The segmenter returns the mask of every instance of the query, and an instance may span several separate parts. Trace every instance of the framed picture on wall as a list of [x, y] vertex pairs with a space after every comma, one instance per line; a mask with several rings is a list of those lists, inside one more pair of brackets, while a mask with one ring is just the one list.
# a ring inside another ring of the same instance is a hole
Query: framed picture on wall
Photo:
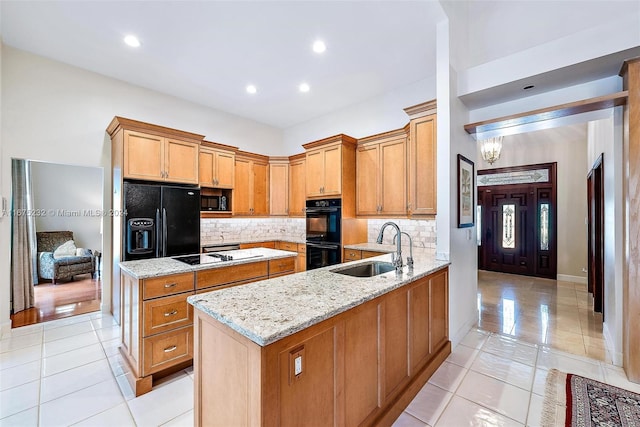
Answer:
[[474, 227], [475, 208], [474, 199], [474, 163], [462, 155], [458, 154], [457, 159], [457, 180], [458, 184], [457, 188], [458, 222], [458, 228]]

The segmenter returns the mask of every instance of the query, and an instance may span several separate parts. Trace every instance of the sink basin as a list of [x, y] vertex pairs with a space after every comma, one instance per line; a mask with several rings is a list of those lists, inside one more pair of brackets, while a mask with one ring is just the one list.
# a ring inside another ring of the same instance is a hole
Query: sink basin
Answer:
[[356, 277], [370, 277], [396, 270], [395, 267], [392, 263], [379, 261], [371, 261], [353, 266], [332, 270], [329, 271], [336, 273]]

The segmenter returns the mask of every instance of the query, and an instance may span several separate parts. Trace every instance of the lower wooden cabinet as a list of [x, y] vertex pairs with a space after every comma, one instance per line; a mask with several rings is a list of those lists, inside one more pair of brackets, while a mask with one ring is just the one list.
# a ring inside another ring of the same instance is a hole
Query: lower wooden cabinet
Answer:
[[193, 357], [193, 326], [187, 327], [146, 338], [143, 341], [143, 376], [147, 376], [176, 365], [183, 362], [190, 362]]
[[[221, 425], [288, 426], [312, 425], [323, 426], [391, 425], [449, 354], [451, 350], [448, 334], [448, 268], [444, 268], [416, 281], [264, 347], [258, 345], [197, 309], [194, 318], [195, 426]], [[295, 374], [295, 360], [302, 357], [302, 374]]]
[[306, 271], [306, 253], [307, 249], [306, 244], [300, 242], [297, 246], [298, 255], [297, 259], [296, 272], [299, 272]]
[[387, 252], [368, 251], [364, 250], [348, 249], [344, 249], [343, 254], [343, 261], [345, 262], [363, 259], [384, 255]]
[[247, 249], [261, 247], [272, 249], [276, 249], [276, 242], [274, 241], [264, 241], [266, 242], [262, 242], [242, 243], [239, 245], [241, 249]]

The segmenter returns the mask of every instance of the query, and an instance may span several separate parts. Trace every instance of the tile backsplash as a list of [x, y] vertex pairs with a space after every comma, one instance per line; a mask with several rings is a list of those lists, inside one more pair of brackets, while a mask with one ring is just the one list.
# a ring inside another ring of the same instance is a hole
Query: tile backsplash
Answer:
[[[410, 235], [415, 248], [425, 248], [436, 249], [436, 220], [431, 220], [396, 219], [368, 219], [368, 242], [376, 242], [380, 230], [383, 224], [388, 221], [392, 221], [398, 225], [401, 231], [405, 232]], [[395, 229], [386, 229], [384, 234], [383, 243], [391, 244], [395, 233]], [[404, 237], [403, 245], [408, 245], [409, 242]]]
[[[229, 242], [247, 242], [265, 240], [286, 240], [304, 242], [306, 222], [304, 218], [235, 218], [213, 219], [201, 219], [201, 244], [217, 244]], [[412, 237], [414, 248], [430, 248], [435, 249], [436, 237], [436, 221], [434, 220], [390, 219], [399, 226], [401, 230], [408, 233]], [[375, 242], [381, 227], [389, 219], [368, 219], [368, 242]], [[395, 232], [391, 230], [385, 230], [384, 243], [391, 244]]]
[[306, 224], [304, 218], [226, 218], [224, 219], [201, 219], [201, 244], [216, 244], [228, 242], [247, 242], [265, 240], [286, 240], [303, 242], [305, 239], [305, 230]]

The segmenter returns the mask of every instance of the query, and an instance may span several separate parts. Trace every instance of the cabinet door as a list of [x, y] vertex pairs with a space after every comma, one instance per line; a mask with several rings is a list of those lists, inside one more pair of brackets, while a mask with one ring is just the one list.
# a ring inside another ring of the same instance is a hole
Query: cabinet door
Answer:
[[306, 164], [305, 160], [299, 160], [301, 161], [291, 162], [289, 170], [289, 216], [304, 217], [305, 215], [306, 187], [305, 189], [306, 177]]
[[199, 170], [198, 166], [199, 146], [194, 143], [176, 140], [166, 139], [164, 155], [165, 171], [165, 181], [185, 183], [198, 184], [199, 180], [198, 174]]
[[432, 276], [429, 281], [430, 293], [430, 298], [431, 304], [429, 313], [430, 317], [430, 353], [434, 353], [444, 344], [448, 341], [448, 272], [445, 270], [437, 273]]
[[130, 178], [159, 181], [164, 179], [163, 158], [164, 138], [159, 136], [129, 131], [124, 131], [123, 173], [124, 178]]
[[216, 186], [217, 188], [234, 189], [235, 165], [235, 153], [219, 151], [216, 154], [215, 170]]
[[409, 152], [410, 166], [409, 180], [410, 186], [410, 193], [409, 208], [411, 215], [436, 214], [437, 188], [437, 172], [436, 165], [437, 161], [436, 114], [412, 120], [410, 124], [410, 148]]
[[408, 374], [408, 324], [407, 291], [403, 289], [386, 298], [382, 306], [383, 312], [382, 316], [384, 328], [383, 349], [382, 353], [384, 374], [382, 378], [382, 397], [385, 402], [392, 400], [404, 384], [409, 379]]
[[325, 172], [324, 167], [324, 150], [314, 150], [316, 151], [311, 151], [306, 154], [306, 193], [307, 197], [322, 196], [322, 188], [324, 185], [324, 176]]
[[324, 151], [324, 184], [322, 193], [327, 196], [336, 195], [341, 195], [342, 185], [342, 146], [340, 146], [326, 148]]
[[388, 215], [406, 215], [407, 210], [406, 187], [407, 176], [406, 169], [406, 138], [400, 138], [400, 139], [380, 144], [380, 207], [380, 213]]
[[379, 409], [378, 389], [379, 374], [378, 365], [378, 304], [369, 304], [347, 318], [345, 322], [344, 343], [345, 364], [344, 369], [345, 399], [346, 421], [345, 426], [356, 426], [370, 423], [363, 423], [366, 419]]
[[252, 169], [252, 162], [248, 160], [236, 158], [235, 163], [235, 188], [233, 192], [232, 205], [233, 203], [233, 215], [251, 215], [252, 203], [251, 194], [253, 182]]
[[412, 373], [417, 372], [423, 365], [431, 353], [430, 349], [429, 330], [430, 310], [429, 279], [421, 279], [419, 283], [412, 287], [409, 292], [410, 314], [410, 364]]
[[214, 174], [213, 176], [215, 157], [215, 152], [202, 148], [201, 148], [199, 152], [199, 182], [200, 186], [212, 187], [216, 185], [214, 185]]
[[269, 200], [270, 208], [270, 215], [274, 216], [276, 215], [285, 216], [289, 214], [289, 164], [271, 164], [269, 167], [269, 186], [270, 196]]
[[357, 196], [356, 205], [357, 215], [376, 215], [380, 212], [379, 193], [379, 175], [380, 171], [379, 164], [379, 144], [370, 145], [359, 147], [356, 154], [357, 168], [356, 180], [357, 192]]
[[253, 163], [253, 204], [252, 215], [269, 215], [268, 190], [268, 164], [264, 163]]

